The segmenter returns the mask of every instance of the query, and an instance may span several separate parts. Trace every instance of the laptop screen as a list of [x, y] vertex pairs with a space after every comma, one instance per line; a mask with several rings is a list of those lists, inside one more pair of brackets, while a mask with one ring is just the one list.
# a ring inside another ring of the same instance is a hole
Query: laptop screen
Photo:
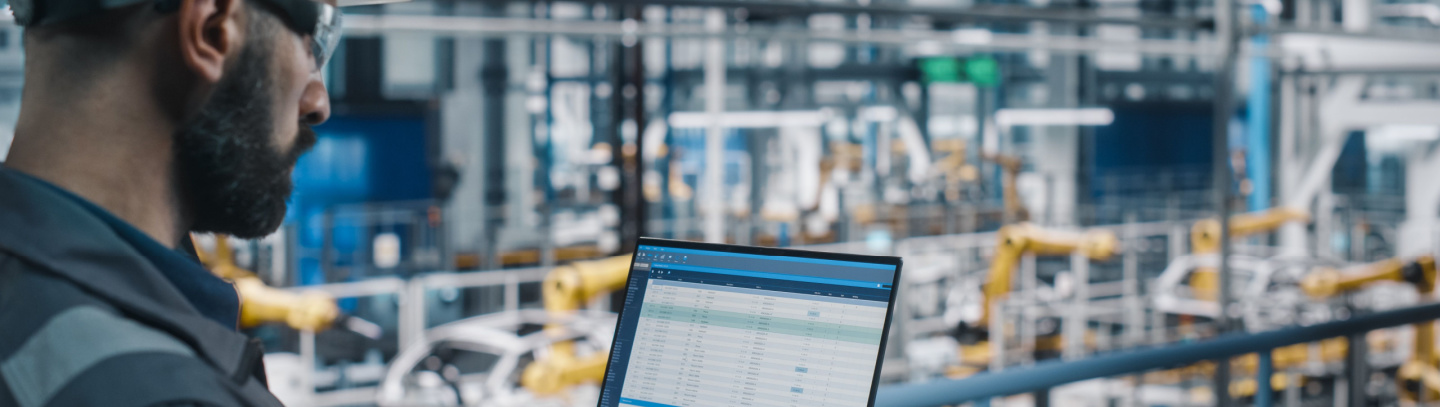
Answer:
[[655, 245], [643, 241], [636, 254], [599, 406], [671, 407], [710, 406], [867, 406], [875, 380], [898, 265], [678, 248]]

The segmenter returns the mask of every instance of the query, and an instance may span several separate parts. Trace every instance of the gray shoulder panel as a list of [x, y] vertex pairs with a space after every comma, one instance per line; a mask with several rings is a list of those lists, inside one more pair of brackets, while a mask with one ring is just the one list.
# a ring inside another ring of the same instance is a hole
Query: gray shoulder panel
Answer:
[[70, 381], [98, 363], [117, 356], [145, 352], [158, 352], [194, 356], [194, 352], [182, 342], [164, 333], [95, 307], [78, 306], [56, 314], [37, 331], [9, 358], [0, 363], [0, 373], [20, 407], [42, 407]]
[[199, 407], [259, 407], [263, 404], [242, 400], [243, 392], [222, 374], [200, 359], [171, 353], [145, 352], [117, 356], [98, 363], [72, 380], [47, 402], [46, 407], [139, 407], [176, 406]]

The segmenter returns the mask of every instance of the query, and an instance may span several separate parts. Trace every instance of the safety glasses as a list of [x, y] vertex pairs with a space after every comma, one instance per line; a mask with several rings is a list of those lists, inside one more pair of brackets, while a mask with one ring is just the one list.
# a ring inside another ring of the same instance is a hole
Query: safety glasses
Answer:
[[[273, 12], [284, 22], [286, 26], [297, 34], [309, 38], [311, 55], [314, 59], [314, 70], [319, 71], [333, 55], [341, 37], [342, 14], [336, 7], [317, 0], [255, 0]], [[180, 3], [184, 0], [157, 0], [155, 4], [156, 10], [163, 13], [171, 12], [179, 9]]]
[[323, 67], [333, 55], [341, 36], [343, 16], [341, 12], [334, 6], [315, 0], [255, 0], [273, 8], [289, 28], [303, 37], [308, 37], [310, 41], [310, 49], [317, 71]]

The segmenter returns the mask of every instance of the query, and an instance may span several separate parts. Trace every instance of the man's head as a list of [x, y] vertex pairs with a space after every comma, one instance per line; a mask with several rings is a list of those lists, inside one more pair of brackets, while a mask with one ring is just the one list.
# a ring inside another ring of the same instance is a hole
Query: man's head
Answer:
[[[311, 126], [324, 122], [329, 116], [328, 96], [320, 75], [324, 57], [335, 44], [322, 19], [332, 18], [333, 9], [311, 0], [141, 0], [138, 4], [92, 13], [28, 29], [26, 35], [27, 57], [40, 59], [27, 67], [27, 91], [31, 75], [41, 76], [36, 81], [67, 81], [65, 86], [46, 86], [49, 91], [78, 94], [104, 92], [109, 80], [143, 70], [153, 81], [153, 94], [132, 96], [155, 102], [171, 129], [169, 152], [152, 159], [170, 161], [170, 178], [179, 208], [190, 231], [226, 233], [248, 238], [259, 237], [274, 231], [282, 222], [291, 188], [291, 171], [298, 158], [316, 142]], [[68, 0], [30, 0], [44, 10], [49, 2], [64, 3]], [[38, 65], [53, 75], [39, 74], [30, 70]]]
[[285, 123], [277, 123], [275, 66], [275, 59], [266, 45], [274, 34], [263, 27], [267, 19], [255, 19], [251, 26], [254, 33], [240, 50], [239, 58], [227, 68], [209, 99], [174, 133], [175, 169], [180, 185], [180, 192], [192, 215], [192, 231], [225, 233], [243, 237], [259, 237], [274, 231], [283, 219], [291, 189], [290, 171], [300, 156], [316, 142], [309, 121], [291, 121], [295, 126], [283, 127]]

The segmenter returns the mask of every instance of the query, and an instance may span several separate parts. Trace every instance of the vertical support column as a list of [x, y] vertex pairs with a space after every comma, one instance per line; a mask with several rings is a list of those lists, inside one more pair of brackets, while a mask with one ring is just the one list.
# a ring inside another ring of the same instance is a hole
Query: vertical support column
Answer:
[[[1181, 223], [1176, 198], [1171, 197], [1168, 219], [1171, 223], [1167, 239], [1167, 262], [1173, 262], [1184, 253], [1188, 234], [1185, 226]], [[1166, 330], [1167, 314], [1156, 307], [1151, 314], [1150, 327], [1151, 327], [1150, 344], [1155, 345], [1167, 343]], [[1152, 279], [1148, 292], [1159, 292]]]
[[[1217, 268], [1219, 284], [1218, 303], [1220, 311], [1215, 319], [1220, 335], [1230, 331], [1228, 312], [1231, 295], [1231, 271], [1229, 266], [1230, 246], [1230, 235], [1229, 226], [1232, 172], [1229, 163], [1229, 123], [1233, 114], [1234, 69], [1238, 58], [1239, 32], [1236, 22], [1235, 0], [1216, 0], [1215, 5], [1216, 34], [1219, 38], [1220, 46], [1219, 62], [1214, 75], [1214, 106], [1212, 126], [1212, 139], [1214, 199], [1219, 213], [1220, 233], [1219, 263]], [[1229, 357], [1216, 360], [1213, 385], [1215, 406], [1226, 407], [1232, 405], [1229, 389], [1231, 380]]]
[[[457, 254], [464, 253], [482, 257], [487, 255], [485, 248], [488, 244], [484, 230], [487, 225], [483, 218], [488, 214], [485, 197], [486, 171], [485, 134], [475, 129], [484, 129], [481, 112], [484, 107], [481, 73], [485, 43], [483, 38], [458, 38], [447, 42], [451, 56], [449, 65], [450, 89], [440, 97], [438, 114], [439, 130], [439, 141], [434, 147], [435, 165], [454, 166], [458, 182], [453, 183], [448, 199], [443, 200], [439, 209], [444, 221], [439, 229], [436, 244], [440, 249], [441, 269], [450, 270], [456, 267]], [[457, 14], [479, 13], [482, 5], [475, 3], [458, 4], [450, 1], [449, 10]]]
[[398, 325], [399, 331], [397, 337], [398, 349], [406, 349], [410, 346], [424, 340], [424, 333], [426, 326], [426, 292], [423, 278], [417, 278], [409, 281], [400, 293], [399, 306], [399, 318]]
[[270, 236], [264, 239], [271, 249], [269, 271], [269, 283], [274, 286], [290, 286], [295, 285], [291, 271], [297, 270], [295, 263], [295, 256], [288, 249], [288, 242], [297, 242], [294, 225], [286, 225]]
[[[1021, 360], [1030, 365], [1034, 362], [1034, 355], [1037, 348], [1037, 332], [1038, 318], [1036, 314], [1040, 308], [1037, 303], [1037, 296], [1036, 257], [1032, 254], [1027, 254], [1021, 257], [1021, 271], [1020, 275], [1022, 291], [1018, 297], [1021, 304], [1020, 312], [1022, 322], [1019, 330], [1020, 338], [1020, 348], [1023, 353]], [[1003, 331], [997, 331], [991, 330], [992, 341], [998, 332], [1003, 338]]]
[[[1138, 218], [1135, 212], [1127, 213], [1120, 247], [1122, 251], [1123, 298], [1125, 299], [1125, 339], [1122, 343], [1122, 347], [1131, 348], [1142, 346], [1145, 341], [1145, 303], [1140, 294], [1140, 279], [1138, 275], [1138, 243], [1139, 235], [1136, 225]], [[1142, 406], [1141, 390], [1144, 385], [1145, 377], [1145, 372], [1137, 372], [1133, 377], [1130, 397], [1128, 405], [1134, 407]]]
[[1287, 385], [1284, 391], [1285, 401], [1285, 405], [1288, 407], [1300, 407], [1301, 405], [1300, 384], [1299, 375], [1292, 370], [1286, 372], [1286, 381]]
[[1315, 7], [1312, 0], [1298, 0], [1294, 2], [1295, 13], [1294, 11], [1294, 22], [1298, 28], [1309, 28], [1313, 24], [1314, 18], [1313, 11]]
[[1145, 385], [1145, 372], [1138, 372], [1133, 377], [1133, 382], [1129, 396], [1129, 403], [1124, 404], [1131, 407], [1139, 407], [1148, 406], [1145, 402], [1142, 390]]
[[[1097, 321], [1097, 334], [1095, 337], [1096, 352], [1105, 352], [1116, 349], [1114, 341], [1118, 338], [1108, 333], [1113, 331], [1115, 327], [1123, 324], [1114, 323], [1107, 321]], [[1089, 349], [1082, 346], [1082, 359], [1085, 353]], [[1089, 319], [1082, 319], [1088, 330]], [[1082, 341], [1083, 346], [1086, 342]]]
[[988, 343], [991, 349], [991, 357], [989, 371], [994, 372], [999, 372], [1003, 370], [1006, 362], [1005, 357], [1005, 343], [1006, 339], [1004, 330], [1005, 310], [1004, 304], [1008, 301], [1003, 299], [992, 303], [991, 316], [988, 329], [990, 333]]
[[1345, 31], [1355, 33], [1362, 33], [1367, 32], [1373, 21], [1373, 17], [1371, 1], [1365, 0], [1342, 0], [1342, 27]]
[[[1270, 129], [1271, 66], [1268, 54], [1264, 52], [1270, 48], [1268, 35], [1261, 33], [1252, 36], [1251, 43], [1254, 54], [1250, 58], [1250, 86], [1247, 106], [1248, 118], [1246, 130], [1247, 150], [1247, 171], [1252, 187], [1248, 201], [1249, 211], [1260, 211], [1270, 207], [1271, 197]], [[1258, 26], [1264, 26], [1268, 18], [1268, 12], [1261, 3], [1248, 6], [1252, 12], [1254, 23]]]
[[[319, 269], [317, 269], [318, 275], [312, 273], [300, 276], [300, 285], [324, 284], [328, 282], [327, 277], [332, 266], [335, 262], [334, 236], [335, 224], [335, 213], [333, 208], [326, 207], [322, 216], [323, 234]], [[307, 271], [302, 269], [302, 272]]]
[[[556, 105], [554, 86], [554, 68], [557, 63], [564, 64], [564, 60], [557, 61], [559, 53], [555, 52], [556, 38], [546, 37], [538, 40], [542, 48], [536, 52], [537, 64], [543, 74], [536, 80], [537, 84], [542, 84], [543, 96], [547, 107], [541, 115], [543, 126], [543, 134], [537, 134], [532, 140], [537, 169], [537, 181], [541, 199], [537, 206], [539, 214], [539, 230], [541, 238], [539, 250], [540, 267], [553, 267], [557, 259], [555, 243], [555, 214], [557, 197], [552, 176], [554, 168], [554, 139], [556, 132], [555, 109], [547, 108]], [[548, 18], [554, 13], [546, 6], [544, 14], [535, 17]]]
[[[502, 209], [507, 200], [506, 185], [506, 134], [505, 130], [506, 102], [506, 92], [509, 81], [506, 59], [506, 42], [504, 38], [486, 39], [482, 45], [483, 53], [479, 75], [483, 93], [481, 118], [484, 157], [480, 161], [484, 167], [482, 213], [480, 221], [484, 237], [484, 268], [493, 270], [500, 268], [499, 231], [503, 224]], [[498, 6], [487, 6], [485, 12], [489, 15], [503, 15], [505, 11]]]
[[1436, 241], [1434, 237], [1436, 230], [1436, 211], [1440, 206], [1440, 186], [1433, 182], [1433, 177], [1440, 169], [1440, 155], [1425, 149], [1415, 149], [1406, 156], [1405, 185], [1405, 218], [1400, 227], [1397, 255], [1404, 257], [1410, 257], [1433, 253]]
[[1085, 356], [1085, 333], [1088, 326], [1089, 274], [1089, 260], [1080, 250], [1071, 254], [1071, 266], [1075, 281], [1075, 289], [1071, 309], [1067, 316], [1063, 329], [1064, 335], [1064, 347], [1063, 354], [1065, 360], [1077, 360]]
[[[1347, 406], [1366, 406], [1366, 389], [1369, 378], [1369, 369], [1365, 332], [1347, 335], [1348, 345], [1346, 349], [1346, 394], [1345, 401]], [[1337, 397], [1337, 402], [1341, 401]]]
[[[1082, 135], [1090, 131], [1071, 126], [1044, 126], [1030, 129], [1032, 142], [1029, 151], [1035, 172], [1045, 175], [1048, 189], [1045, 194], [1047, 198], [1045, 208], [1029, 208], [1034, 216], [1032, 220], [1051, 225], [1081, 225], [1082, 211], [1077, 208], [1079, 191], [1077, 181], [1083, 176], [1076, 171], [1085, 166], [1079, 161], [1086, 144]], [[1075, 90], [1083, 85], [1079, 58], [1073, 55], [1050, 53], [1048, 66], [1043, 67], [1046, 79], [1045, 84], [1049, 92], [1047, 107], [1056, 108], [1074, 108], [1086, 105]], [[1077, 35], [1077, 28], [1066, 25], [1050, 24], [1044, 29], [1054, 35]]]
[[[1150, 335], [1150, 344], [1155, 345], [1166, 343], [1168, 342], [1165, 329], [1166, 316], [1165, 312], [1161, 312], [1157, 309], [1150, 313], [1151, 322], [1150, 323], [1151, 328]], [[1152, 284], [1152, 293], [1154, 287]]]
[[505, 271], [506, 275], [504, 289], [504, 310], [507, 312], [514, 312], [519, 310], [519, 278], [516, 271]]
[[303, 330], [299, 332], [299, 349], [302, 374], [299, 375], [300, 381], [297, 387], [302, 388], [304, 392], [303, 401], [307, 402], [313, 399], [315, 394], [314, 377], [316, 370], [316, 360], [317, 356], [316, 345], [316, 336], [314, 331], [308, 330]]
[[725, 12], [717, 7], [706, 11], [705, 24], [707, 31], [716, 36], [707, 40], [703, 74], [704, 82], [706, 111], [709, 118], [706, 129], [705, 152], [705, 179], [703, 183], [704, 193], [700, 195], [700, 203], [706, 210], [704, 217], [704, 237], [707, 242], [716, 243], [725, 243], [723, 190], [724, 129], [721, 120], [725, 107], [726, 64], [724, 39], [717, 35], [725, 30], [726, 18]]
[[1334, 382], [1332, 394], [1332, 405], [1335, 407], [1350, 407], [1350, 401], [1349, 394], [1348, 375], [1341, 374]]
[[1366, 230], [1360, 219], [1362, 215], [1356, 213], [1360, 211], [1358, 207], [1359, 204], [1347, 199], [1347, 223], [1350, 225], [1348, 243], [1350, 253], [1349, 258], [1354, 262], [1369, 262], [1366, 256], [1364, 239], [1366, 238]]
[[1185, 245], [1187, 237], [1187, 232], [1184, 226], [1180, 224], [1178, 218], [1173, 220], [1176, 222], [1170, 229], [1167, 239], [1168, 246], [1167, 261], [1173, 261], [1185, 252]]
[[761, 214], [764, 203], [765, 187], [769, 178], [769, 170], [766, 158], [768, 142], [775, 139], [768, 135], [753, 133], [748, 135], [747, 146], [750, 156], [750, 167], [747, 181], [750, 185], [748, 216], [738, 223], [744, 226], [736, 228], [736, 244], [745, 245], [751, 245], [758, 234], [763, 224]]
[[1133, 212], [1128, 215], [1121, 242], [1122, 255], [1123, 291], [1126, 311], [1125, 338], [1124, 347], [1134, 347], [1139, 346], [1144, 343], [1145, 320], [1144, 304], [1140, 294], [1140, 279], [1138, 275], [1139, 260], [1136, 248], [1139, 237], [1136, 225], [1137, 218]]
[[1319, 192], [1316, 198], [1316, 208], [1314, 213], [1316, 236], [1315, 250], [1318, 257], [1323, 258], [1336, 256], [1333, 243], [1335, 228], [1335, 204], [1334, 195], [1330, 190], [1328, 185]]
[[1273, 370], [1273, 361], [1272, 350], [1265, 350], [1258, 353], [1259, 359], [1258, 367], [1256, 376], [1257, 390], [1255, 397], [1255, 407], [1270, 407], [1273, 390], [1272, 382]]
[[1050, 394], [1049, 389], [1041, 389], [1043, 390], [1038, 390], [1032, 393], [1033, 401], [1033, 405], [1036, 407], [1050, 407]]
[[[1275, 168], [1281, 189], [1294, 187], [1300, 178], [1298, 173], [1297, 138], [1300, 133], [1300, 112], [1298, 90], [1299, 84], [1297, 75], [1286, 75], [1281, 78], [1280, 88], [1278, 150], [1277, 155], [1279, 164]], [[1293, 256], [1304, 255], [1307, 251], [1305, 244], [1306, 227], [1293, 221], [1282, 226], [1279, 230], [1279, 241], [1282, 255]], [[1291, 194], [1285, 190], [1282, 194], [1282, 199], [1288, 199]], [[1303, 4], [1308, 2], [1301, 0], [1296, 3]]]
[[[621, 171], [621, 185], [613, 202], [620, 207], [621, 217], [619, 232], [621, 253], [634, 252], [636, 240], [644, 235], [648, 217], [646, 211], [648, 203], [643, 196], [643, 186], [645, 139], [647, 123], [645, 98], [646, 72], [644, 63], [645, 41], [636, 38], [631, 44], [622, 38], [619, 45], [620, 50], [617, 54], [616, 72], [612, 73], [623, 101], [622, 106], [614, 109], [616, 128], [618, 132], [614, 158]], [[644, 20], [643, 4], [620, 5], [625, 11], [626, 22], [633, 21], [637, 27]], [[626, 97], [624, 90], [628, 86], [635, 90], [632, 97]]]

